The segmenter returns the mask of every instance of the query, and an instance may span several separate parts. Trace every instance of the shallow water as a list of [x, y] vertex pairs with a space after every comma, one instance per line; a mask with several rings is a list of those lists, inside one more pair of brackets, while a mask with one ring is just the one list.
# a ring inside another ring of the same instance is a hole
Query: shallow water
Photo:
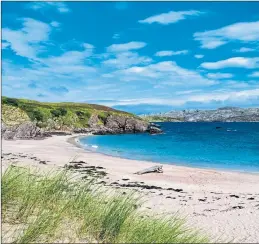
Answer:
[[[132, 159], [152, 161], [171, 164], [195, 167], [234, 170], [240, 171], [259, 172], [259, 123], [158, 123], [165, 133], [160, 135], [138, 134], [89, 136], [80, 138], [80, 142], [84, 145], [85, 149], [110, 155], [115, 156]], [[222, 127], [217, 129], [215, 127]]]

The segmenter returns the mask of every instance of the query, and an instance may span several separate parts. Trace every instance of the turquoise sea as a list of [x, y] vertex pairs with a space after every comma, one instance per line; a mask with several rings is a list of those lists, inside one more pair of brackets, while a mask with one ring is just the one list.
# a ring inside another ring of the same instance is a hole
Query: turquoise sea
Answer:
[[202, 123], [159, 123], [165, 134], [151, 135], [146, 133], [142, 134], [106, 135], [82, 137], [80, 140], [85, 149], [114, 156], [132, 159], [161, 162], [159, 163], [180, 165], [193, 167], [206, 168], [252, 172], [259, 172], [259, 123]]

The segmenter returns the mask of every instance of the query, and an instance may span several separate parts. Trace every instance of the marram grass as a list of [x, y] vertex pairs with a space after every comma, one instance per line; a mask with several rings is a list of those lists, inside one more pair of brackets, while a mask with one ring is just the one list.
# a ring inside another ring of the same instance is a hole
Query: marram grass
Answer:
[[[2, 241], [5, 243], [52, 243], [56, 242], [97, 243], [208, 243], [210, 240], [203, 234], [187, 227], [184, 220], [176, 217], [167, 217], [143, 216], [143, 212], [139, 211], [137, 207], [141, 206], [140, 198], [134, 193], [129, 193], [124, 195], [114, 190], [108, 192], [106, 187], [97, 185], [92, 181], [73, 180], [70, 174], [66, 171], [43, 175], [25, 168], [10, 166], [2, 176]], [[13, 235], [7, 235], [5, 225], [13, 226]]]

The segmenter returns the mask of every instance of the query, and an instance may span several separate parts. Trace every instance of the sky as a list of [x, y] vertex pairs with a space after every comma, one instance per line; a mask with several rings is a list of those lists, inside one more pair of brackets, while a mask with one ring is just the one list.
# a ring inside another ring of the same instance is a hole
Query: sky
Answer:
[[2, 2], [2, 95], [12, 97], [52, 102], [63, 101], [97, 103], [139, 114], [163, 112], [175, 109], [212, 109], [224, 106], [259, 107], [259, 2]]

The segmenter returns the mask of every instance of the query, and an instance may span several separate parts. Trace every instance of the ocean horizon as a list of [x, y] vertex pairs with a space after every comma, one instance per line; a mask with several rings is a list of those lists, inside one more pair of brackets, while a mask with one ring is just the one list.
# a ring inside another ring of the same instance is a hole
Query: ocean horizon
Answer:
[[96, 152], [112, 156], [130, 159], [139, 160], [182, 166], [210, 169], [245, 172], [259, 172], [259, 123], [233, 122], [200, 122], [196, 123], [188, 122], [179, 122], [175, 123], [165, 122], [158, 122], [164, 133], [156, 135], [151, 135], [147, 133], [135, 134], [109, 135], [98, 135], [82, 137], [79, 140], [85, 150]]

